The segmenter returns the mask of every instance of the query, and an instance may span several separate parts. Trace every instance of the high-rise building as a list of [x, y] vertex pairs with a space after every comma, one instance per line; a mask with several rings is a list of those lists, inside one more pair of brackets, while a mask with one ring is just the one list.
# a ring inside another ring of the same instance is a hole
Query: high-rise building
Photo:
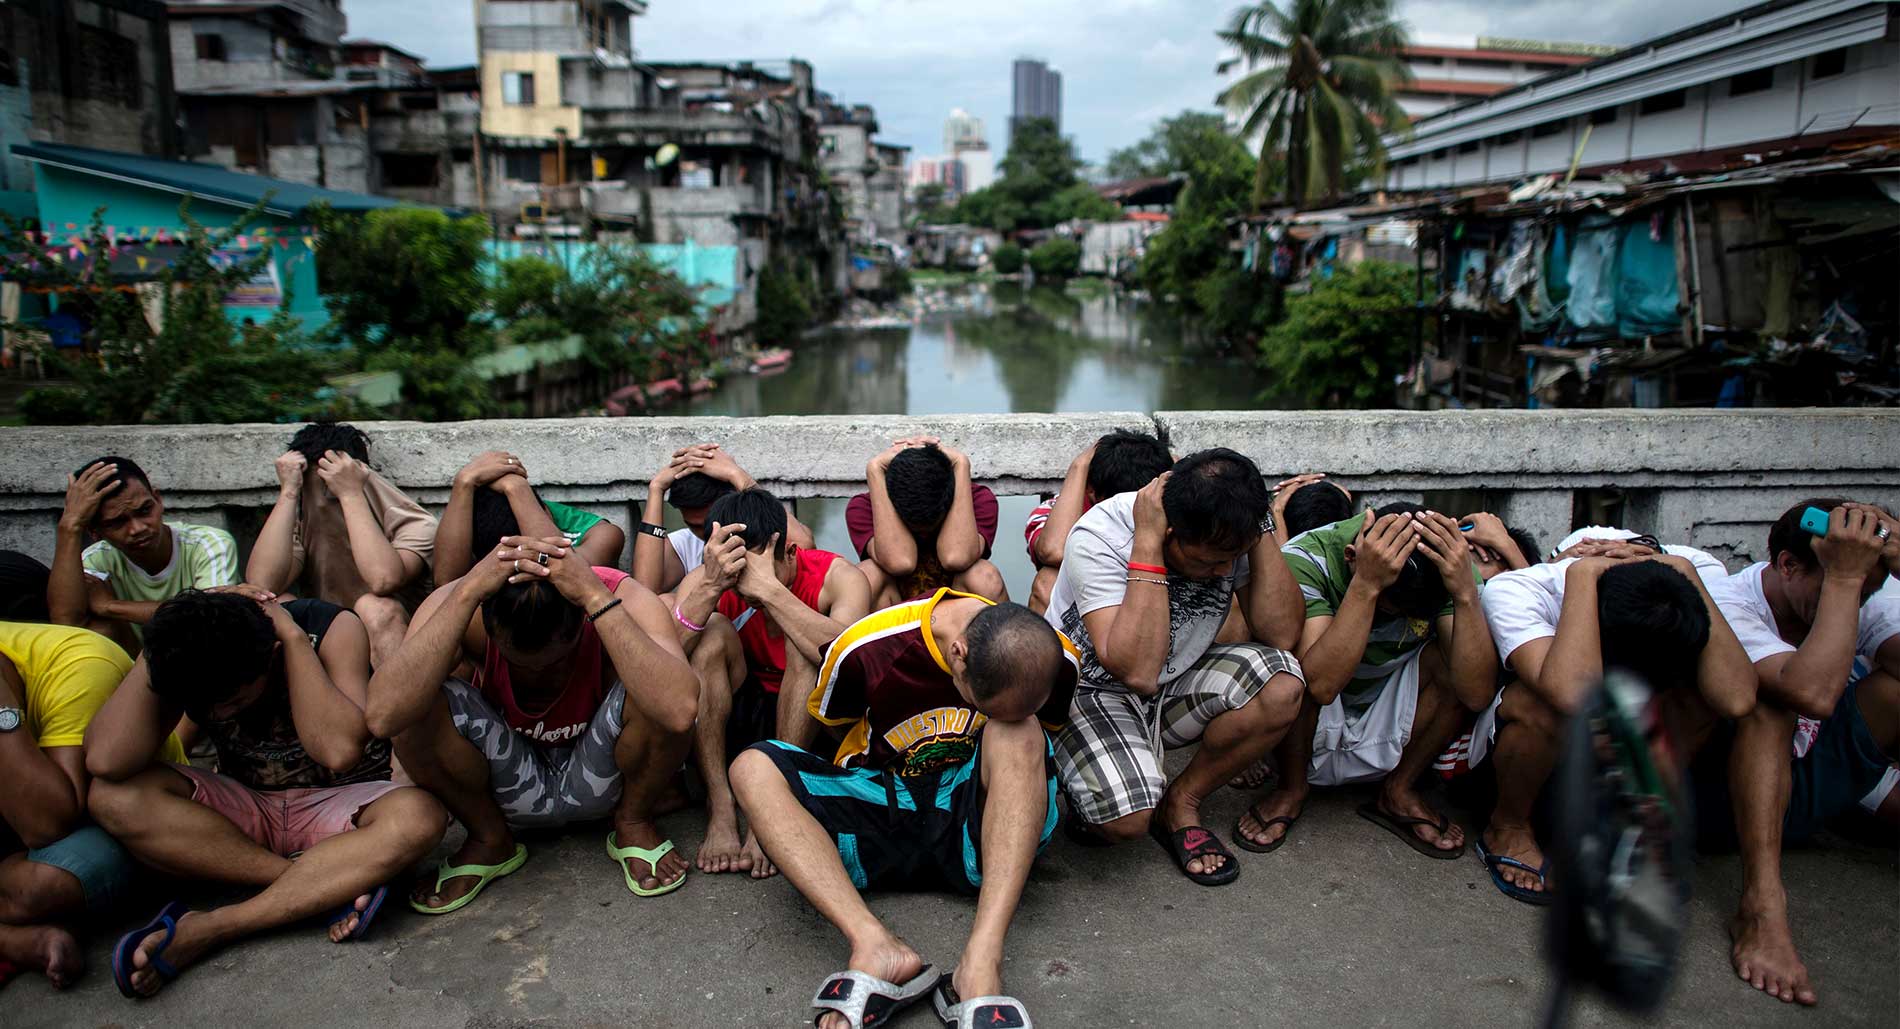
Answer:
[[979, 117], [974, 116], [961, 108], [953, 108], [943, 124], [943, 149], [946, 154], [953, 154], [970, 146], [987, 146], [984, 121]]
[[1053, 122], [1059, 133], [1061, 128], [1062, 91], [1061, 74], [1039, 59], [1024, 57], [1016, 60], [1012, 67], [1013, 89], [1012, 111], [1009, 126], [1011, 143], [1018, 126], [1025, 118], [1046, 118]]

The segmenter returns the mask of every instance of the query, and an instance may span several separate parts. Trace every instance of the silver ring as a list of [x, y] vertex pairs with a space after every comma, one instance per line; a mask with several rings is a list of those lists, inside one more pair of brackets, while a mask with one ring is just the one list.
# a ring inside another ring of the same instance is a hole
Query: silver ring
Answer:
[[536, 560], [539, 565], [543, 567], [547, 567], [549, 563], [549, 559], [547, 553], [536, 553]]
[[519, 558], [512, 560], [511, 565], [514, 571], [518, 573], [521, 571]]
[[1891, 535], [1891, 530], [1883, 524], [1877, 527], [1876, 534], [1877, 539], [1884, 543]]

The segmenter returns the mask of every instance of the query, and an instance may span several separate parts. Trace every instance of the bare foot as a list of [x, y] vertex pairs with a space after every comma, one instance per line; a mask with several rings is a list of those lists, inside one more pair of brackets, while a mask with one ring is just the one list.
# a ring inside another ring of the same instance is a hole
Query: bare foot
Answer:
[[1275, 773], [1269, 761], [1264, 758], [1250, 765], [1239, 774], [1230, 779], [1228, 786], [1235, 789], [1250, 791], [1258, 789], [1263, 786], [1273, 778]]
[[1757, 989], [1784, 1002], [1798, 1002], [1804, 1005], [1815, 1005], [1817, 997], [1809, 982], [1808, 972], [1797, 953], [1785, 913], [1778, 911], [1752, 911], [1744, 907], [1730, 922], [1732, 963], [1739, 977]]
[[[651, 890], [682, 880], [690, 868], [686, 860], [675, 848], [659, 859], [658, 868], [651, 868], [638, 858], [628, 857], [625, 864], [642, 890]], [[666, 839], [653, 821], [620, 821], [616, 820], [615, 843], [621, 847], [633, 846], [649, 850], [658, 848]]]
[[778, 875], [777, 869], [763, 851], [754, 833], [748, 832], [745, 843], [742, 860], [750, 863], [746, 865], [753, 879], [765, 879]]
[[161, 959], [180, 973], [197, 960], [213, 943], [212, 937], [204, 931], [205, 913], [192, 911], [177, 919], [175, 935], [160, 955], [157, 951], [166, 938], [162, 928], [146, 936], [138, 945], [132, 957], [133, 970], [129, 977], [134, 992], [144, 997], [156, 995], [166, 984], [166, 980], [153, 965], [154, 958]]
[[[846, 968], [865, 973], [890, 983], [901, 985], [921, 974], [925, 965], [920, 955], [900, 938], [888, 935], [882, 939], [862, 948], [854, 947]], [[848, 1029], [849, 1023], [841, 1014], [828, 1011], [816, 1021], [817, 1029]]]
[[0, 925], [0, 960], [8, 961], [22, 968], [42, 971], [56, 989], [65, 989], [76, 981], [85, 968], [83, 952], [73, 935], [58, 926], [26, 926], [20, 927]]
[[1427, 820], [1430, 824], [1417, 824], [1410, 827], [1413, 834], [1420, 840], [1442, 851], [1458, 850], [1465, 842], [1464, 829], [1455, 822], [1447, 820], [1445, 829], [1442, 833], [1435, 827], [1444, 814], [1433, 809], [1407, 785], [1395, 782], [1393, 777], [1384, 781], [1377, 804], [1385, 813], [1403, 818]]
[[[1199, 799], [1189, 797], [1177, 790], [1171, 788], [1163, 797], [1161, 805], [1156, 809], [1153, 818], [1170, 833], [1200, 825]], [[1184, 867], [1189, 874], [1200, 875], [1218, 872], [1227, 864], [1228, 857], [1218, 853], [1206, 853], [1190, 858]]]
[[[1529, 826], [1510, 826], [1501, 822], [1494, 816], [1482, 837], [1485, 848], [1492, 856], [1511, 858], [1533, 869], [1544, 867], [1546, 859]], [[1497, 871], [1508, 884], [1533, 892], [1544, 892], [1548, 885], [1536, 873], [1506, 864], [1498, 864]]]
[[1000, 960], [973, 959], [966, 951], [953, 973], [951, 986], [957, 1001], [986, 996], [999, 996], [1004, 994]]
[[[417, 880], [411, 892], [411, 898], [414, 903], [427, 908], [445, 907], [473, 890], [481, 879], [475, 875], [457, 876], [444, 881], [438, 892], [433, 876], [426, 874]], [[471, 837], [443, 864], [454, 866], [470, 864], [491, 865], [509, 861], [515, 853], [516, 843], [511, 835], [498, 840], [484, 841]]]
[[738, 832], [736, 814], [712, 815], [708, 823], [705, 837], [698, 851], [695, 864], [699, 871], [712, 874], [748, 870], [752, 867], [742, 855], [742, 848]]
[[1287, 788], [1277, 789], [1251, 807], [1238, 822], [1238, 832], [1247, 841], [1257, 846], [1269, 846], [1285, 837], [1291, 827], [1290, 822], [1267, 823], [1277, 818], [1297, 819], [1303, 811], [1304, 802], [1310, 791], [1309, 787], [1297, 791]]
[[354, 899], [353, 906], [356, 912], [330, 925], [328, 929], [328, 936], [331, 942], [336, 943], [350, 942], [350, 935], [361, 920], [361, 913], [367, 909], [372, 899], [371, 894], [363, 894]]

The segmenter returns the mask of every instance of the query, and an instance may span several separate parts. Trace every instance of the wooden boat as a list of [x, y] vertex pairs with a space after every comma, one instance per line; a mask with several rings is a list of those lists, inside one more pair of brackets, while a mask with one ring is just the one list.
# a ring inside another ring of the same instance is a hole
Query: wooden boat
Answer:
[[782, 348], [775, 348], [761, 352], [753, 361], [751, 365], [751, 371], [755, 373], [778, 370], [787, 366], [791, 360], [792, 354], [790, 350]]

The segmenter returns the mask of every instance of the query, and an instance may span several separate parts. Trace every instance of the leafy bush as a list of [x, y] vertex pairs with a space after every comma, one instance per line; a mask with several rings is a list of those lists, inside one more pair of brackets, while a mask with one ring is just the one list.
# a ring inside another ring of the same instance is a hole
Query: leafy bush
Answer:
[[557, 313], [557, 293], [568, 276], [565, 267], [539, 256], [521, 256], [502, 260], [498, 264], [490, 304], [497, 318], [510, 324], [535, 316], [554, 317]]
[[1187, 285], [1187, 293], [1183, 298], [1189, 305], [1204, 312], [1202, 323], [1218, 340], [1237, 345], [1252, 345], [1278, 320], [1282, 312], [1283, 291], [1279, 284], [1267, 276], [1240, 267], [1232, 262], [1215, 266], [1202, 278]]
[[1022, 247], [1013, 243], [1003, 243], [992, 256], [993, 269], [1000, 274], [1015, 274], [1021, 271], [1025, 262], [1025, 253]]
[[377, 209], [361, 215], [341, 214], [319, 206], [312, 218], [322, 233], [322, 259], [318, 265], [320, 288], [332, 319], [327, 331], [338, 341], [366, 348], [447, 349], [467, 354], [477, 353], [489, 347], [493, 336], [474, 320], [485, 310], [489, 290], [482, 269], [489, 227], [485, 219], [474, 217], [453, 218], [438, 209], [400, 207]]
[[796, 341], [814, 317], [813, 305], [795, 273], [778, 263], [772, 263], [761, 272], [758, 289], [758, 313], [756, 331], [757, 338], [763, 343], [784, 344]]
[[1039, 279], [1058, 281], [1073, 277], [1079, 270], [1082, 251], [1080, 245], [1074, 241], [1063, 237], [1054, 237], [1036, 246], [1028, 255], [1028, 263]]
[[1390, 405], [1395, 377], [1403, 371], [1410, 358], [1416, 315], [1415, 269], [1384, 262], [1366, 262], [1353, 267], [1337, 267], [1330, 277], [1315, 279], [1310, 293], [1287, 298], [1285, 319], [1271, 329], [1260, 342], [1261, 362], [1279, 381], [1278, 390], [1313, 406], [1361, 408]]
[[32, 388], [22, 395], [18, 403], [19, 411], [25, 422], [31, 425], [81, 425], [91, 421], [93, 405], [86, 394], [72, 387], [56, 386]]

